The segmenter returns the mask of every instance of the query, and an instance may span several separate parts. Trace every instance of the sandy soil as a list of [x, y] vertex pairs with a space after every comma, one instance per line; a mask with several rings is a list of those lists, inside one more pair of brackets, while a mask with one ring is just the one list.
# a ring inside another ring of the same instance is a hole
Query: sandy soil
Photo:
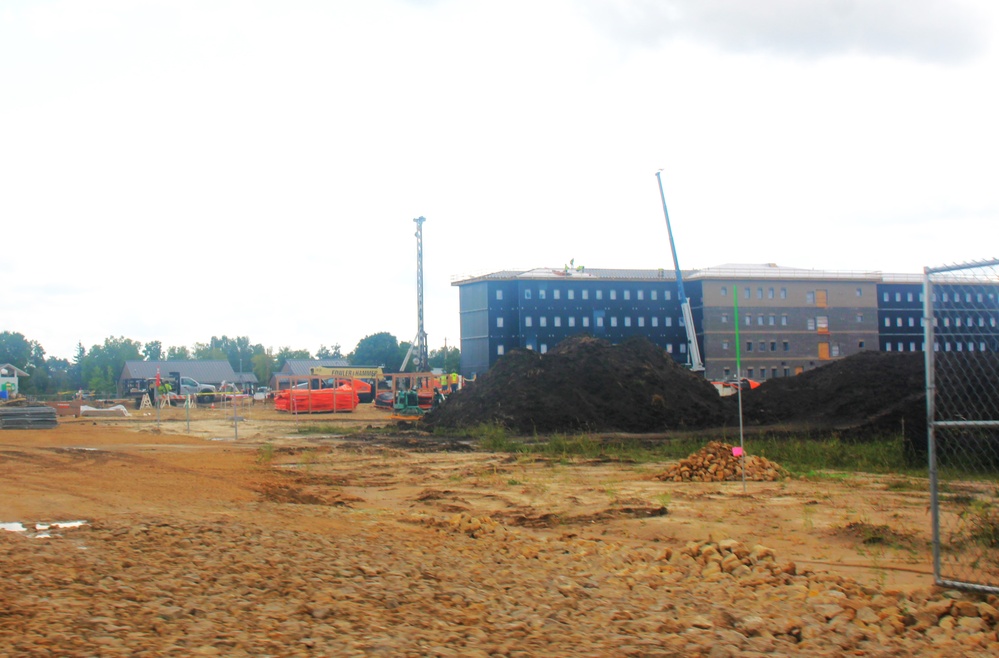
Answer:
[[[86, 580], [87, 614], [61, 610], [80, 595], [79, 573], [100, 568], [97, 563], [61, 568], [49, 576], [39, 560], [61, 561], [69, 549], [95, 557], [98, 545], [117, 557], [107, 564], [139, 566], [169, 558], [176, 532], [184, 536], [184, 551], [203, 540], [206, 525], [239, 529], [237, 539], [280, 532], [319, 543], [355, 537], [359, 556], [375, 541], [385, 552], [430, 551], [428, 542], [440, 542], [440, 527], [472, 521], [503, 529], [522, 543], [614, 546], [623, 551], [681, 551], [688, 543], [734, 539], [748, 546], [763, 545], [801, 570], [833, 574], [877, 591], [909, 592], [932, 586], [927, 483], [890, 476], [825, 475], [813, 480], [708, 484], [661, 482], [654, 477], [666, 464], [627, 464], [578, 460], [542, 461], [474, 451], [468, 446], [400, 430], [389, 435], [363, 430], [390, 424], [384, 411], [362, 406], [356, 413], [293, 418], [258, 405], [240, 410], [237, 425], [231, 409], [197, 409], [189, 420], [184, 409], [136, 412], [128, 418], [62, 418], [56, 430], [0, 431], [0, 522], [25, 524], [26, 532], [0, 532], [0, 568], [42, 588], [31, 593], [9, 589], [0, 598], [0, 656], [24, 652], [73, 655], [138, 655], [181, 654], [323, 655], [337, 647], [346, 655], [396, 655], [400, 644], [360, 644], [364, 637], [391, 635], [390, 631], [341, 627], [339, 636], [352, 635], [354, 645], [317, 644], [317, 630], [259, 632], [242, 639], [216, 631], [195, 647], [167, 628], [174, 618], [161, 612], [145, 619], [116, 609], [131, 600], [98, 574]], [[461, 623], [449, 618], [438, 645], [405, 645], [403, 655], [448, 655], [448, 647], [463, 646], [455, 655], [472, 655], [467, 634], [449, 643], [443, 639]], [[167, 532], [141, 556], [121, 557], [118, 541], [137, 534]], [[546, 652], [526, 641], [481, 648], [481, 655], [542, 655]], [[260, 570], [298, 549], [287, 544], [239, 569]], [[300, 434], [297, 429], [315, 421], [328, 425], [325, 434]], [[80, 528], [49, 529], [31, 524], [86, 521]], [[319, 606], [303, 603], [310, 623], [326, 617]], [[159, 610], [186, 607], [162, 593]], [[469, 554], [469, 571], [481, 570], [483, 556]], [[558, 578], [540, 565], [530, 578]], [[674, 655], [666, 653], [621, 650], [620, 655]], [[301, 591], [328, 577], [317, 575]], [[481, 541], [466, 550], [487, 550]], [[442, 545], [453, 549], [454, 535]], [[322, 560], [318, 553], [300, 559]]]

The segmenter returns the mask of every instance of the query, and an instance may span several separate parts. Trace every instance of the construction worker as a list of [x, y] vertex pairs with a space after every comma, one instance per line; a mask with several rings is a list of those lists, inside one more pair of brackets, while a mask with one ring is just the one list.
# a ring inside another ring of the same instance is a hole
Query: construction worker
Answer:
[[449, 376], [450, 382], [450, 388], [451, 392], [457, 392], [459, 385], [459, 375], [453, 371]]
[[448, 390], [448, 377], [447, 373], [442, 373], [438, 380], [439, 387], [444, 390]]
[[434, 390], [434, 394], [432, 404], [432, 408], [435, 409], [439, 407], [445, 400], [444, 395], [439, 388], [435, 387]]

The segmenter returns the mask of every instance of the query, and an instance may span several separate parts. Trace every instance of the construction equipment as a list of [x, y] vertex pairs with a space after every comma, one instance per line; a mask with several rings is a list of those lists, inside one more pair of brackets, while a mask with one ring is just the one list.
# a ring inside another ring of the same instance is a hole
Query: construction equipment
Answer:
[[413, 220], [417, 225], [415, 236], [417, 240], [417, 294], [418, 332], [407, 353], [399, 370], [404, 372], [412, 355], [414, 364], [417, 369], [427, 368], [429, 359], [427, 340], [427, 335], [424, 329], [423, 273], [423, 257], [422, 226], [426, 219], [421, 216]]
[[385, 377], [381, 367], [358, 366], [331, 367], [325, 366], [310, 367], [310, 374], [326, 378], [336, 378], [338, 386], [346, 384], [353, 388], [357, 394], [360, 403], [369, 403], [374, 401], [377, 389]]
[[656, 172], [668, 233], [675, 268], [679, 299], [686, 332], [687, 342], [688, 366], [690, 370], [702, 373], [705, 369], [701, 358], [690, 303], [685, 293], [681, 271], [678, 261], [661, 179], [661, 170]]

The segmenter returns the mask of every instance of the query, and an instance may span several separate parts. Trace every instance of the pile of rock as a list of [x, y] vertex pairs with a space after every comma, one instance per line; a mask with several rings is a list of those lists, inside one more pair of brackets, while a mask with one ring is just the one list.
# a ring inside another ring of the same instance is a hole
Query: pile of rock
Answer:
[[[657, 476], [658, 480], [680, 482], [684, 481], [707, 482], [734, 481], [743, 479], [743, 456], [736, 456], [730, 444], [714, 441], [709, 443], [706, 447], [673, 465]], [[775, 481], [788, 477], [788, 472], [779, 465], [763, 457], [746, 455], [744, 459], [745, 469], [745, 479], [751, 481]]]

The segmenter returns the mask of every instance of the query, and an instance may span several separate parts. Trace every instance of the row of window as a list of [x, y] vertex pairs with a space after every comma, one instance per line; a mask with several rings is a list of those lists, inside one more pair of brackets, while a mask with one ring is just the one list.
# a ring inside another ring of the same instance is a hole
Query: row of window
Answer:
[[[676, 351], [681, 354], [686, 354], [687, 350], [687, 347], [685, 343], [679, 343], [676, 347]], [[538, 345], [538, 351], [544, 355], [548, 350], [548, 344], [543, 342]], [[497, 356], [502, 356], [505, 352], [505, 348], [503, 344], [497, 344]], [[670, 354], [673, 354], [675, 349], [674, 344], [670, 343], [665, 346], [665, 351]], [[535, 347], [534, 343], [528, 341], [525, 346], [525, 348], [533, 351]]]
[[[649, 327], [660, 327], [660, 316], [650, 316], [649, 321]], [[595, 327], [605, 327], [605, 318], [602, 314], [594, 318]], [[580, 321], [583, 328], [590, 328], [590, 316], [581, 316]], [[635, 326], [646, 327], [646, 316], [637, 316]], [[662, 318], [664, 327], [673, 327], [673, 319], [670, 315]], [[524, 316], [524, 327], [534, 327], [533, 316]], [[576, 327], [576, 316], [566, 316], [567, 327]], [[609, 323], [610, 327], [619, 327], [618, 316], [609, 316]], [[539, 316], [538, 321], [540, 327], [548, 327], [548, 316]], [[553, 316], [552, 321], [554, 327], [562, 327], [562, 316]], [[623, 316], [623, 327], [632, 327], [632, 316]], [[496, 328], [504, 328], [504, 317], [496, 317]], [[678, 326], [685, 327], [683, 318], [678, 317]]]
[[[954, 351], [959, 352], [984, 352], [988, 350], [986, 341], [969, 341], [965, 342], [957, 341], [954, 342], [946, 341], [942, 343], [935, 342], [934, 347], [934, 351], [939, 352], [941, 351], [948, 352]], [[923, 351], [925, 345], [924, 341], [917, 344], [914, 340], [907, 343], [901, 341], [893, 342], [885, 342], [883, 347], [884, 351], [889, 352], [893, 351], [902, 352], [907, 351], [912, 352]]]
[[[758, 368], [759, 376], [756, 375], [757, 369], [751, 368], [746, 368], [746, 376], [750, 379], [755, 379], [764, 380], [768, 378], [768, 368], [764, 367]], [[791, 377], [791, 369], [783, 365], [780, 370], [776, 367], [770, 367], [769, 372], [770, 378], [777, 378], [779, 372], [781, 372], [783, 377]], [[731, 369], [727, 367], [724, 370], [724, 379], [731, 379]]]
[[[969, 303], [976, 301], [980, 303], [984, 302], [986, 298], [990, 301], [995, 300], [995, 293], [991, 293], [986, 294], [982, 292], [973, 293], [969, 292], [959, 293], [961, 292], [943, 292], [938, 296], [935, 292], [931, 297], [933, 302], [941, 301], [944, 302], [959, 302], [963, 299], [964, 302]], [[912, 302], [918, 299], [919, 303], [924, 301], [924, 296], [922, 292], [917, 293], [907, 292], [904, 295], [905, 301]], [[903, 299], [903, 292], [895, 292], [893, 296], [895, 302], [901, 302]], [[885, 291], [882, 297], [884, 302], [889, 302], [892, 298], [892, 293]]]
[[[548, 290], [540, 287], [537, 291], [537, 299], [542, 300], [547, 299]], [[659, 290], [648, 290], [649, 300], [659, 301]], [[645, 300], [645, 290], [640, 289], [635, 291], [635, 299], [640, 301]], [[623, 300], [632, 300], [632, 291], [629, 289], [621, 290]], [[589, 300], [590, 289], [580, 289], [580, 299]], [[672, 299], [672, 290], [662, 290], [662, 299], [668, 301]], [[561, 289], [551, 289], [552, 299], [557, 300], [561, 299]], [[617, 300], [618, 296], [616, 289], [608, 289], [609, 300]], [[524, 288], [524, 299], [531, 300], [533, 294], [531, 288]], [[604, 292], [602, 289], [596, 289], [593, 296], [597, 300], [602, 300]], [[575, 290], [570, 288], [566, 292], [566, 299], [571, 300], [575, 299]], [[503, 300], [503, 291], [497, 288], [496, 293], [496, 300]]]
[[[779, 289], [772, 287], [766, 288], [766, 297], [764, 297], [764, 287], [756, 287], [756, 299], [774, 299], [778, 297], [781, 299], [788, 299], [788, 291], [786, 287], [780, 287]], [[828, 290], [816, 290], [814, 291], [806, 291], [805, 300], [807, 304], [812, 305], [818, 303], [825, 306], [828, 294]], [[753, 289], [749, 286], [743, 287], [743, 298], [749, 300], [753, 298]], [[728, 296], [728, 287], [723, 285], [720, 289], [721, 296]], [[855, 293], [857, 297], [863, 297], [863, 288], [857, 286]]]
[[[984, 316], [979, 316], [977, 319], [969, 315], [967, 318], [955, 317], [943, 317], [942, 327], [986, 327], [986, 321]], [[894, 319], [896, 328], [905, 326], [912, 327], [916, 327], [916, 318], [913, 316], [899, 316]], [[990, 317], [988, 324], [991, 328], [997, 328], [997, 321], [996, 317]], [[892, 327], [892, 318], [887, 315], [884, 319], [884, 327]], [[941, 327], [940, 318], [934, 317], [933, 327]], [[925, 327], [924, 318], [918, 317], [918, 327]]]

